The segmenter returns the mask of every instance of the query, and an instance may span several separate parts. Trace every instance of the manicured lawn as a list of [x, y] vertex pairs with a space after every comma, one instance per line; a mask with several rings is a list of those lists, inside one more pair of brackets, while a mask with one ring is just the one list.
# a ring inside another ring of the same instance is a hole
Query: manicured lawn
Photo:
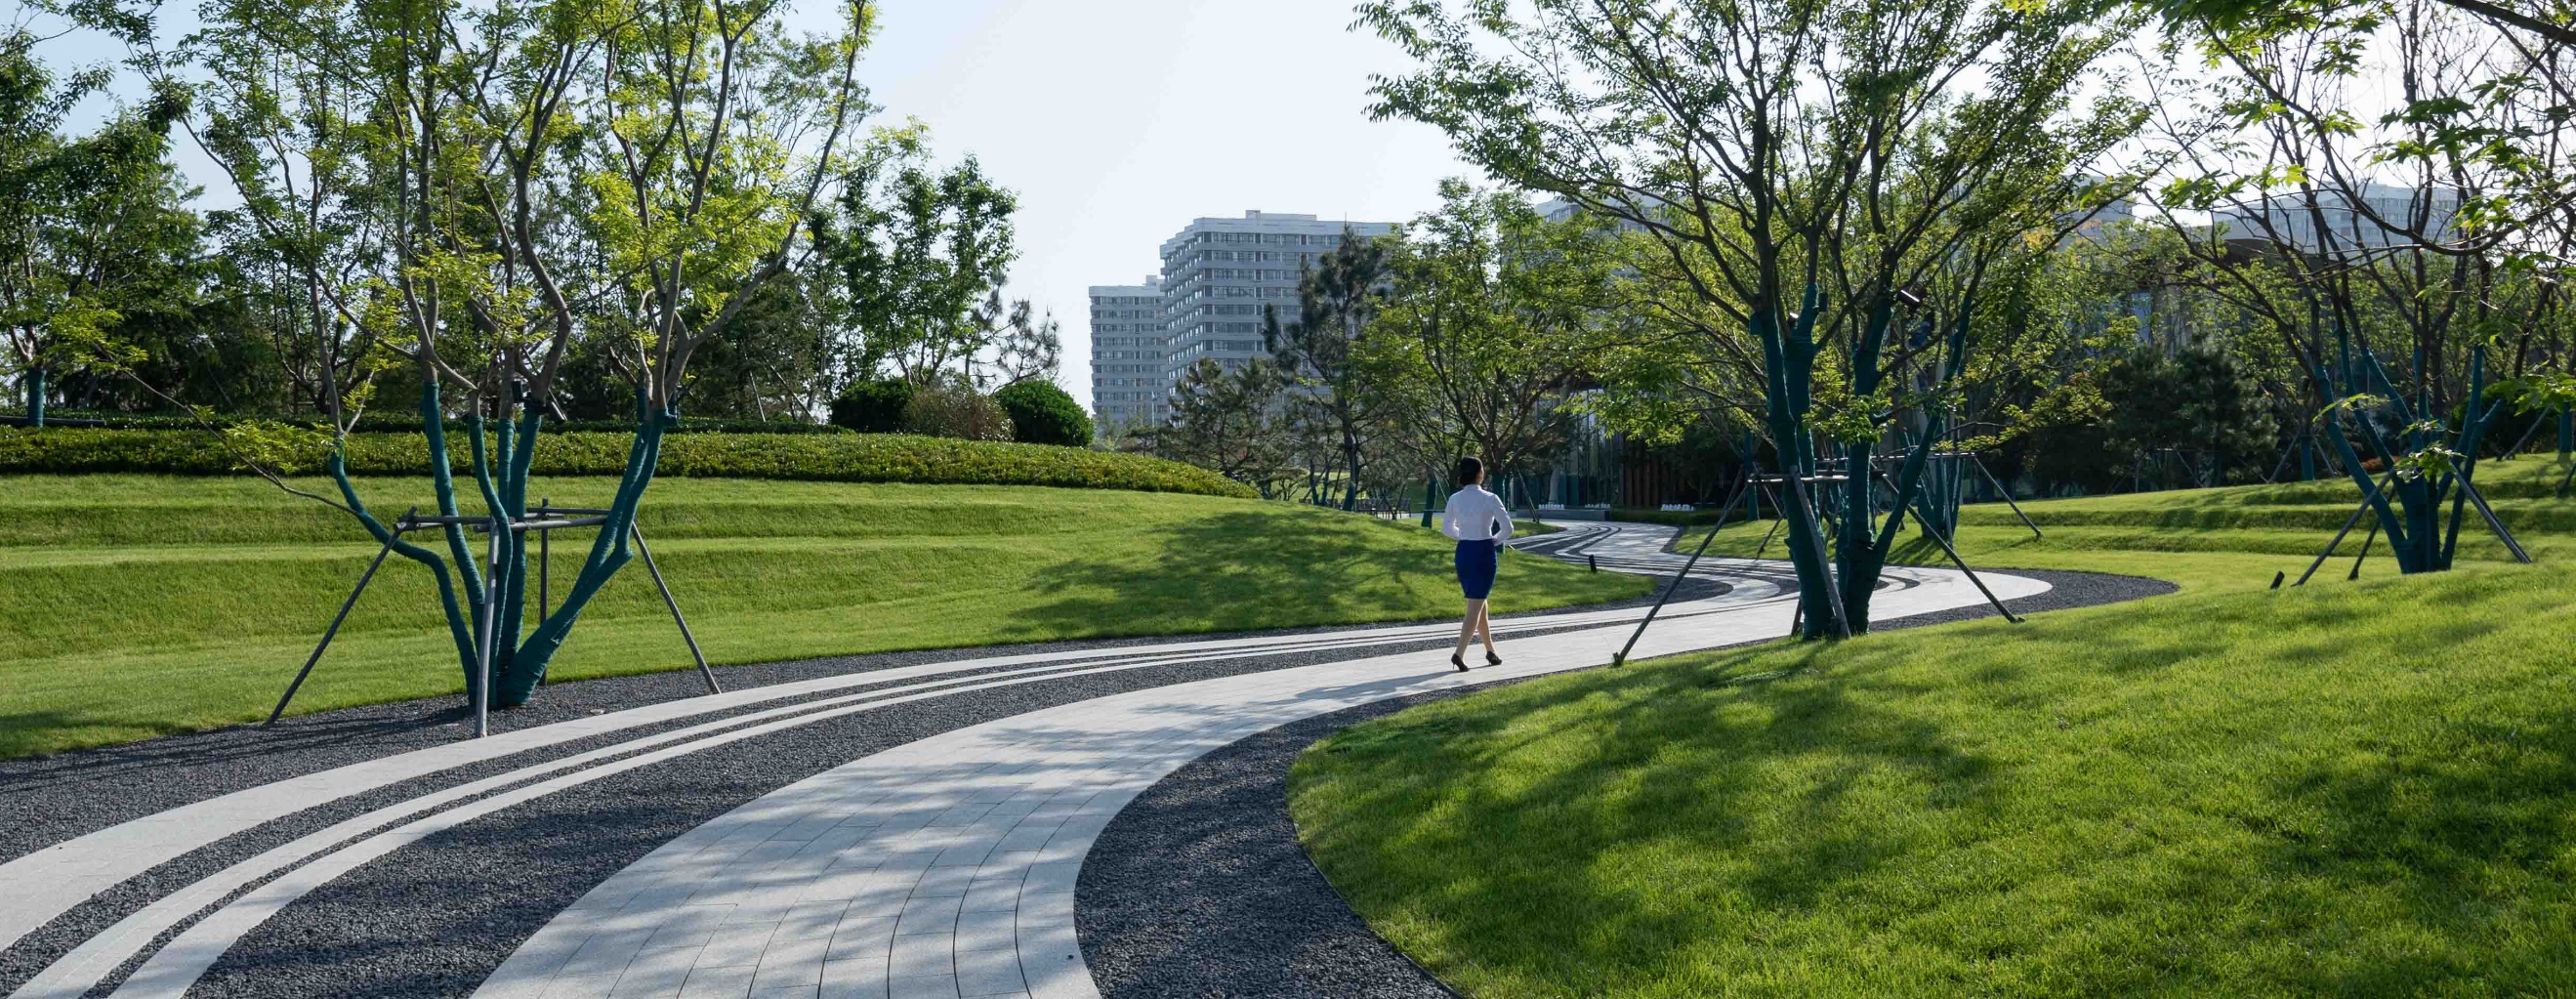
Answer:
[[[2360, 494], [2348, 480], [2120, 495], [2022, 503], [2044, 534], [2037, 540], [2004, 503], [1971, 504], [1962, 508], [1956, 547], [1975, 566], [2089, 570], [2163, 578], [2191, 589], [2268, 587], [2276, 571], [2296, 580], [2353, 512]], [[2560, 500], [2551, 494], [2567, 467], [2545, 456], [2482, 464], [2478, 476], [2480, 488], [2521, 543], [2540, 561], [2576, 560], [2576, 496]], [[2460, 533], [2457, 558], [2464, 565], [2507, 562], [2511, 558], [2470, 510]], [[1771, 521], [1736, 522], [1723, 528], [1710, 553], [1755, 555]], [[2372, 518], [2364, 518], [2310, 585], [2344, 580], [2367, 537]], [[1947, 557], [1909, 522], [1896, 561], [1947, 566]], [[2362, 565], [2361, 579], [2396, 577], [2397, 568], [2381, 538]], [[1767, 556], [1783, 557], [1779, 536], [1772, 537]], [[1705, 528], [1692, 528], [1682, 543], [1694, 545]]]
[[[667, 478], [653, 485], [640, 522], [711, 661], [737, 663], [885, 650], [1431, 618], [1457, 613], [1446, 540], [1415, 528], [1285, 504], [1159, 493], [1007, 487], [878, 485]], [[245, 479], [0, 475], [0, 757], [100, 744], [262, 718], [376, 549], [344, 515]], [[296, 703], [300, 711], [461, 692], [462, 682], [424, 569], [390, 559]], [[687, 653], [639, 562], [602, 591], [556, 665], [557, 680], [687, 668]], [[1503, 563], [1511, 611], [1623, 598], [1646, 592], [1651, 581], [1514, 556]], [[365, 478], [360, 487], [387, 517], [428, 496], [425, 482]], [[544, 479], [539, 486], [565, 506], [605, 501], [611, 479]], [[567, 534], [554, 545], [557, 597], [587, 546], [587, 534]]]
[[[1414, 709], [1346, 731], [1305, 754], [1292, 777], [1291, 805], [1310, 853], [1377, 930], [1468, 996], [2558, 995], [2576, 975], [2576, 645], [2576, 562], [2568, 534], [2534, 528], [2541, 566], [2467, 560], [2452, 574], [2343, 582], [2348, 557], [2303, 590], [2262, 591], [2274, 568], [2304, 566], [2264, 529], [2243, 536], [2255, 553], [2224, 550], [2239, 527], [2199, 526], [2134, 535], [2051, 530], [2051, 541], [2007, 549], [2017, 564], [2113, 568], [2182, 580], [2184, 592], [2138, 603], [1874, 635], [1837, 645], [1782, 643], [1534, 681]], [[2088, 528], [2131, 532], [2123, 519], [2280, 506], [2251, 491], [2084, 500], [2033, 509], [2107, 519]], [[2183, 537], [2198, 550], [2159, 553], [2122, 538]], [[2545, 520], [2551, 503], [2533, 495], [2508, 520]], [[2347, 507], [2307, 542], [2320, 547]]]

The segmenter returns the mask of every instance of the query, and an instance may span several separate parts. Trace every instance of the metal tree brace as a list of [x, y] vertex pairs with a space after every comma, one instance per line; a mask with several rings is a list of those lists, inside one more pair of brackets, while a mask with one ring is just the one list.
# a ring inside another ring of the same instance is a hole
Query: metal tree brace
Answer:
[[[390, 534], [333, 619], [312, 653], [284, 692], [262, 727], [274, 725], [314, 668], [389, 553], [395, 540], [410, 531], [454, 525], [487, 533], [486, 578], [497, 578], [499, 555], [496, 528], [517, 532], [537, 531], [540, 535], [539, 574], [539, 619], [544, 618], [550, 602], [550, 531], [603, 526], [610, 511], [599, 508], [556, 507], [543, 501], [524, 516], [503, 526], [498, 517], [419, 516], [415, 506], [389, 526]], [[477, 636], [477, 680], [472, 691], [475, 737], [488, 735], [488, 705], [495, 646], [499, 595], [497, 587], [486, 587], [482, 628]], [[630, 522], [628, 530], [647, 569], [673, 617], [710, 694], [723, 692], [637, 526]]]

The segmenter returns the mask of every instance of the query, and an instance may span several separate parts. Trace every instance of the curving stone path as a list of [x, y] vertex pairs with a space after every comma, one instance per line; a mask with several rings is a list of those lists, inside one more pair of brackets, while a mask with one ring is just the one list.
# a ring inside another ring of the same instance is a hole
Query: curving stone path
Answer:
[[[265, 982], [242, 941], [299, 918], [299, 906], [353, 874], [398, 880], [411, 855], [533, 810], [574, 808], [590, 789], [670, 773], [911, 706], [974, 705], [986, 718], [741, 791], [747, 797], [601, 880], [532, 932], [493, 925], [502, 940], [380, 959], [433, 965], [504, 952], [476, 996], [1098, 996], [1074, 930], [1073, 890], [1084, 856], [1121, 806], [1168, 773], [1209, 751], [1277, 725], [1397, 697], [1605, 664], [1643, 610], [1633, 607], [1498, 620], [1509, 662], [1459, 675], [1438, 649], [1455, 624], [1360, 628], [989, 656], [832, 676], [633, 708], [370, 760], [217, 796], [88, 833], [0, 864], [0, 974], [13, 999], [207, 995], [209, 971], [230, 961], [227, 994], [345, 994], [348, 985]], [[1668, 606], [1635, 654], [1658, 655], [1768, 639], [1787, 631], [1792, 608], [1779, 564], [1708, 558], [1700, 570], [1727, 588]], [[1522, 542], [1524, 548], [1620, 570], [1672, 572], [1671, 528], [1586, 524]], [[1894, 568], [1874, 610], [1881, 620], [1954, 611], [1984, 599], [1955, 571]], [[2050, 584], [2024, 576], [1984, 574], [2004, 599], [2041, 594]], [[1010, 699], [1043, 692], [1057, 703], [1013, 712]], [[433, 889], [398, 904], [441, 907]]]

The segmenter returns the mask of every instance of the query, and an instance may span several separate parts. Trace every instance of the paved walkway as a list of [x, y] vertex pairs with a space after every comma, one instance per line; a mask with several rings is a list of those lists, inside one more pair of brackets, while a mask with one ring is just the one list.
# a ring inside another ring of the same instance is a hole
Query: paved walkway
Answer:
[[[1627, 633], [1624, 624], [1511, 641], [1506, 666], [1456, 674], [1438, 654], [1389, 656], [1225, 678], [1108, 697], [980, 725], [877, 754], [772, 793], [672, 843], [606, 882], [525, 944], [476, 995], [496, 999], [746, 996], [762, 999], [828, 999], [1015, 996], [1085, 999], [1098, 996], [1074, 936], [1072, 888], [1089, 847], [1119, 808], [1160, 778], [1201, 755], [1269, 727], [1386, 698], [1605, 664]], [[1788, 630], [1790, 603], [1772, 599], [1658, 625], [1639, 645], [1637, 656], [1657, 655], [1769, 638]], [[1912, 585], [1880, 597], [1877, 611], [1887, 619], [1952, 608], [1983, 599], [1952, 574], [1904, 570]], [[2017, 577], [1987, 577], [2005, 599], [2045, 591], [2046, 585]]]
[[[72, 999], [115, 980], [116, 969], [143, 961], [112, 993], [128, 999], [180, 996], [243, 935], [324, 883], [422, 838], [568, 788], [798, 726], [893, 705], [1048, 680], [1184, 663], [1349, 648], [1354, 659], [1112, 695], [950, 732], [860, 759], [763, 797], [676, 840], [606, 882], [528, 941], [483, 987], [489, 996], [1095, 995], [1072, 934], [1071, 885], [1091, 841], [1123, 802], [1187, 760], [1265, 727], [1386, 697], [1606, 663], [1641, 609], [1542, 615], [1496, 624], [1512, 662], [1461, 676], [1436, 655], [1366, 656], [1369, 648], [1454, 634], [1454, 624], [1358, 629], [977, 658], [861, 673], [660, 704], [398, 755], [237, 792], [102, 830], [0, 865], [0, 948], [112, 886], [148, 884], [155, 899], [44, 967], [12, 999]], [[612, 741], [371, 810], [186, 883], [152, 884], [147, 874], [168, 861], [288, 815], [454, 769], [587, 739]], [[1654, 655], [1767, 638], [1788, 630], [1778, 564], [1710, 559], [1700, 573], [1729, 579], [1729, 593], [1669, 606], [1636, 654]], [[1597, 557], [1604, 568], [1671, 571], [1670, 529], [1586, 525], [1524, 542], [1566, 558]], [[1896, 568], [1875, 612], [1886, 619], [1973, 605], [1983, 599], [1954, 572]], [[2007, 600], [2047, 589], [2034, 579], [1985, 577]]]

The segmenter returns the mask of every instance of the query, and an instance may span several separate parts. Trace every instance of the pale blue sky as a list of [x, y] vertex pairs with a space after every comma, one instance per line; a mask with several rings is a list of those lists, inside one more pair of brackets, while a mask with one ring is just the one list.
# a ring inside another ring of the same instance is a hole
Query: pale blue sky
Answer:
[[[1364, 113], [1368, 75], [1404, 69], [1403, 56], [1374, 35], [1349, 31], [1351, 0], [884, 0], [878, 41], [862, 71], [887, 122], [923, 119], [943, 160], [974, 152], [995, 179], [1020, 193], [1020, 260], [1007, 293], [1052, 310], [1066, 331], [1064, 386], [1089, 404], [1087, 285], [1131, 283], [1159, 268], [1157, 246], [1196, 216], [1240, 216], [1247, 208], [1367, 221], [1402, 221], [1433, 205], [1439, 178], [1471, 174], [1436, 131], [1413, 123], [1371, 123]], [[72, 37], [47, 54], [63, 62], [113, 60], [122, 52]], [[193, 9], [192, 0], [171, 0], [165, 18]], [[203, 157], [183, 148], [180, 158], [195, 172]]]

